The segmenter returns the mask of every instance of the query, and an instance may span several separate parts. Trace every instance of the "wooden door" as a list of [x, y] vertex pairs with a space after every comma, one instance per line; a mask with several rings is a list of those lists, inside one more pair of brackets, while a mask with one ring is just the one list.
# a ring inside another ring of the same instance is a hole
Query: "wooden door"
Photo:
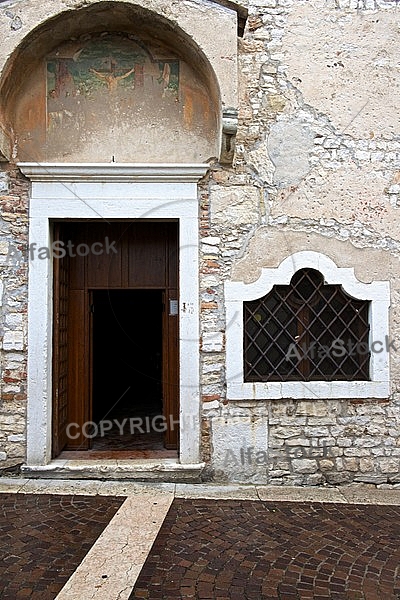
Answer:
[[167, 449], [177, 449], [179, 438], [179, 374], [178, 335], [178, 297], [177, 290], [169, 287], [164, 293], [163, 336], [162, 382], [163, 406], [164, 415], [167, 425], [164, 444]]
[[[75, 248], [80, 244], [92, 244], [107, 239], [115, 244], [116, 252], [75, 256], [58, 265], [55, 278], [54, 383], [54, 450], [57, 454], [63, 449], [84, 449], [89, 447], [90, 439], [82, 434], [82, 427], [85, 422], [92, 420], [91, 405], [92, 374], [91, 347], [93, 339], [90, 314], [90, 295], [94, 290], [164, 289], [162, 380], [163, 408], [167, 429], [165, 436], [165, 446], [170, 449], [177, 448], [179, 425], [179, 371], [178, 316], [176, 308], [178, 301], [178, 223], [146, 222], [98, 223], [74, 223], [64, 226], [59, 234], [72, 242]], [[67, 422], [79, 424], [74, 430], [74, 439], [67, 438], [64, 433]]]
[[170, 449], [179, 449], [179, 396], [180, 392], [179, 381], [179, 320], [178, 259], [179, 246], [177, 229], [170, 228], [166, 233], [166, 243], [168, 259], [166, 266], [167, 270], [163, 322], [163, 399], [164, 415], [167, 420], [168, 427], [165, 433], [165, 448]]
[[[69, 279], [68, 257], [53, 259], [54, 288], [53, 317], [53, 337], [54, 341], [53, 354], [53, 440], [52, 453], [53, 457], [57, 456], [67, 443], [68, 409], [68, 302]], [[60, 240], [61, 233], [59, 224], [55, 224], [54, 231], [54, 240]]]

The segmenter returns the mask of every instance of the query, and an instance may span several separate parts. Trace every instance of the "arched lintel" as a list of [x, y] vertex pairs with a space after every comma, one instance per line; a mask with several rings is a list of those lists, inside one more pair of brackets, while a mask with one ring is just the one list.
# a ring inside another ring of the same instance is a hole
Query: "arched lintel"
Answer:
[[258, 280], [250, 284], [238, 282], [227, 282], [225, 286], [227, 300], [240, 298], [245, 301], [256, 300], [269, 293], [274, 285], [288, 285], [292, 277], [299, 269], [312, 268], [321, 272], [324, 277], [325, 283], [342, 285], [344, 291], [355, 298], [366, 300], [379, 300], [389, 295], [389, 281], [375, 281], [371, 283], [363, 283], [356, 278], [354, 267], [338, 267], [334, 261], [326, 255], [316, 251], [299, 251], [285, 258], [277, 268], [263, 268]]

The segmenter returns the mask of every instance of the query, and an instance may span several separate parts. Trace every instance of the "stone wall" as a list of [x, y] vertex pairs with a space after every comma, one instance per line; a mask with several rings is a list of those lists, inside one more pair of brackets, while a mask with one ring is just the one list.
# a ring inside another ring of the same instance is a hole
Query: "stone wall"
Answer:
[[[400, 186], [400, 142], [398, 116], [395, 106], [400, 84], [397, 67], [400, 57], [397, 39], [400, 23], [397, 2], [341, 0], [250, 0], [248, 26], [239, 46], [241, 94], [240, 119], [235, 165], [231, 170], [214, 168], [208, 186], [208, 222], [203, 218], [202, 318], [203, 340], [203, 411], [207, 426], [204, 442], [205, 457], [212, 456], [207, 476], [216, 480], [263, 481], [275, 484], [340, 484], [355, 481], [395, 486], [400, 480], [399, 393], [399, 256], [398, 205]], [[259, 278], [262, 267], [277, 267], [283, 259], [300, 250], [313, 250], [326, 254], [340, 267], [353, 267], [360, 281], [385, 280], [391, 281], [390, 352], [392, 393], [388, 399], [300, 400], [233, 401], [226, 397], [225, 376], [224, 316], [223, 279], [252, 282]]]
[[27, 185], [17, 170], [8, 170], [4, 168], [0, 172], [0, 332], [2, 343], [0, 362], [1, 366], [0, 387], [0, 472], [5, 468], [23, 463], [25, 456], [26, 418], [26, 364], [27, 284], [28, 267], [27, 254], [28, 226], [28, 204]]

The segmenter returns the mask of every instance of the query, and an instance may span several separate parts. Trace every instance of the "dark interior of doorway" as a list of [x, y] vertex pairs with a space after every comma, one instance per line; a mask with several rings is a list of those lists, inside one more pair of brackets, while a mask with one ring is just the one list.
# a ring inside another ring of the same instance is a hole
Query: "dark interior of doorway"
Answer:
[[92, 350], [93, 372], [92, 419], [98, 426], [98, 435], [92, 439], [92, 451], [164, 451], [162, 424], [163, 407], [162, 402], [162, 290], [98, 290], [92, 292], [93, 330], [93, 343]]

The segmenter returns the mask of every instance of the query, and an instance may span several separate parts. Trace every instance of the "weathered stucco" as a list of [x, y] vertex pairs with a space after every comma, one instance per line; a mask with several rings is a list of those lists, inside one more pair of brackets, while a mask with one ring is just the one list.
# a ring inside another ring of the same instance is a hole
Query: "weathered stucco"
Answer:
[[338, 131], [361, 137], [389, 137], [398, 133], [400, 123], [396, 99], [400, 91], [398, 72], [400, 57], [398, 42], [400, 18], [394, 2], [382, 2], [380, 11], [363, 9], [363, 5], [375, 9], [377, 5], [375, 1], [360, 2], [321, 0], [313, 2], [301, 1], [294, 4], [287, 21], [283, 38], [283, 48], [284, 62], [287, 66], [288, 81], [302, 93], [305, 102], [327, 115]]

